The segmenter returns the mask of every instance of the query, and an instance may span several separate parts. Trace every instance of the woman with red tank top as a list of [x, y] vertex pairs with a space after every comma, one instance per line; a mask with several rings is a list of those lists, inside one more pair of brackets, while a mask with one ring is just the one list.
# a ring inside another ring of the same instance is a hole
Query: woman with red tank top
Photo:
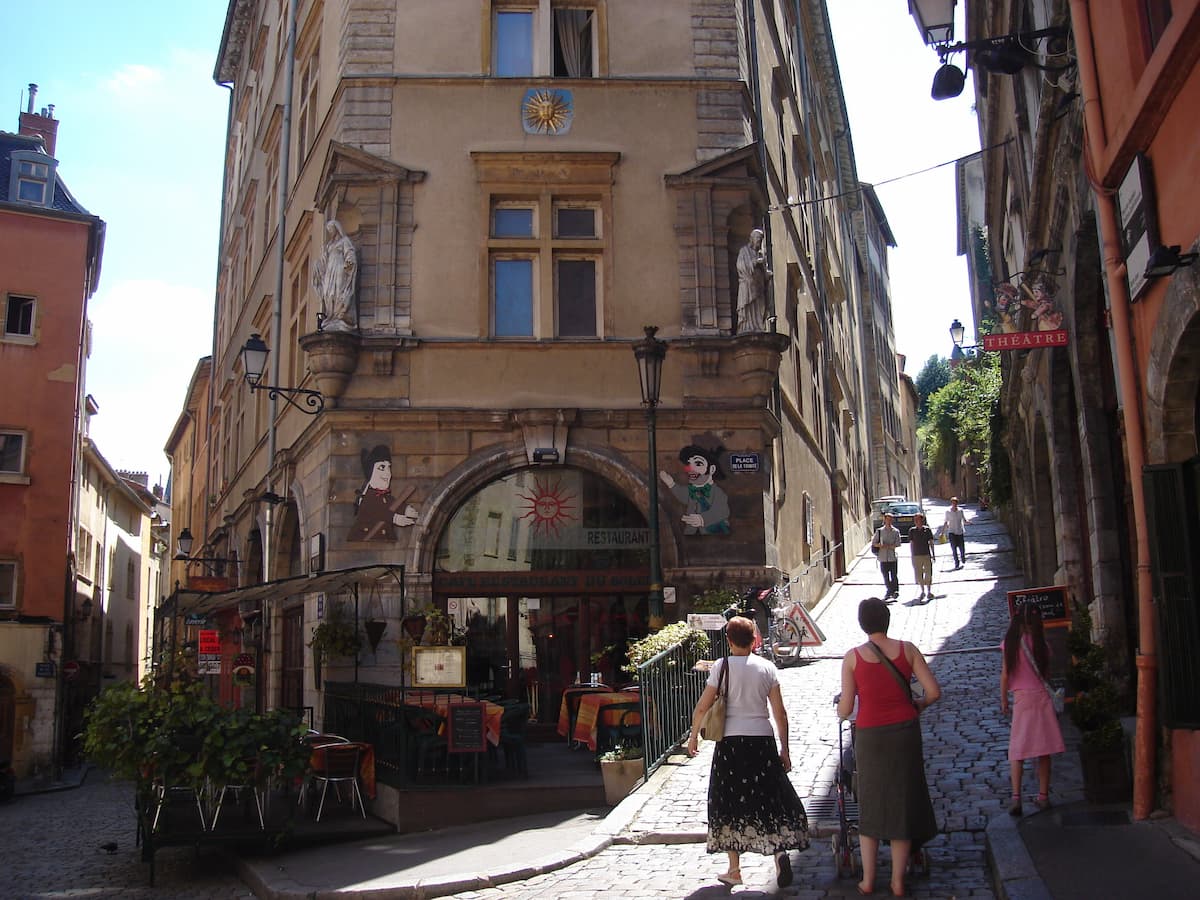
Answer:
[[[869, 641], [845, 653], [842, 669], [842, 689], [838, 702], [838, 716], [848, 719], [858, 701], [855, 744], [860, 812], [859, 828], [864, 879], [857, 885], [860, 895], [874, 892], [879, 841], [890, 841], [892, 866], [890, 887], [894, 896], [905, 896], [904, 875], [910, 853], [938, 833], [925, 775], [919, 712], [940, 698], [940, 688], [922, 654], [914, 645], [886, 637], [891, 613], [882, 599], [872, 597], [861, 602], [858, 613], [860, 625]], [[907, 685], [914, 673], [925, 692], [923, 697], [915, 701]]]

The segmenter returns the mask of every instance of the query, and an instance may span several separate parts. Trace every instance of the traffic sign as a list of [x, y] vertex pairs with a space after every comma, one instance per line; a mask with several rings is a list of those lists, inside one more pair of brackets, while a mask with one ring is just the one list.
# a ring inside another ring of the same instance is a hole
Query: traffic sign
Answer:
[[63, 663], [62, 669], [64, 677], [68, 680], [73, 680], [78, 677], [80, 670], [80, 665], [78, 661], [70, 660]]

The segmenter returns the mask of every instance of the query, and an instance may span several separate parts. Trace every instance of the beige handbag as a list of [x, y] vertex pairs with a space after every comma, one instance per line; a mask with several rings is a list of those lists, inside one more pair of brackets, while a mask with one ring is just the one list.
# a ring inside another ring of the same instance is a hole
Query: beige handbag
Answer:
[[700, 731], [701, 737], [708, 740], [719, 741], [724, 737], [726, 714], [726, 701], [728, 690], [727, 686], [729, 665], [729, 659], [726, 655], [718, 682], [717, 691], [717, 696], [712, 705], [706, 713], [701, 725]]

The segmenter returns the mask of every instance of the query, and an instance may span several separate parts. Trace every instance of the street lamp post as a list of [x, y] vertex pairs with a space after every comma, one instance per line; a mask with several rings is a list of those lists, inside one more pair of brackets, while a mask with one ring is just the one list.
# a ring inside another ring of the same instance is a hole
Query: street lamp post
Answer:
[[652, 625], [656, 622], [661, 624], [664, 616], [658, 516], [658, 478], [656, 468], [656, 409], [660, 397], [662, 368], [667, 350], [667, 343], [656, 338], [657, 326], [644, 326], [645, 338], [634, 344], [633, 350], [638, 368], [642, 402], [646, 409], [649, 463], [648, 474], [649, 484], [650, 571], [649, 616]]

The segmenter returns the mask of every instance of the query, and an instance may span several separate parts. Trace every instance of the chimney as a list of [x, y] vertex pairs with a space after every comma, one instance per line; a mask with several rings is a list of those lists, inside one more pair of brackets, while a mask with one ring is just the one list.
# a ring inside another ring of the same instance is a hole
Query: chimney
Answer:
[[57, 131], [59, 123], [54, 117], [54, 105], [42, 109], [40, 113], [34, 113], [34, 102], [37, 92], [37, 84], [29, 83], [29, 97], [26, 111], [20, 114], [19, 125], [19, 134], [29, 136], [38, 136], [42, 138], [46, 153], [52, 157], [55, 157]]

